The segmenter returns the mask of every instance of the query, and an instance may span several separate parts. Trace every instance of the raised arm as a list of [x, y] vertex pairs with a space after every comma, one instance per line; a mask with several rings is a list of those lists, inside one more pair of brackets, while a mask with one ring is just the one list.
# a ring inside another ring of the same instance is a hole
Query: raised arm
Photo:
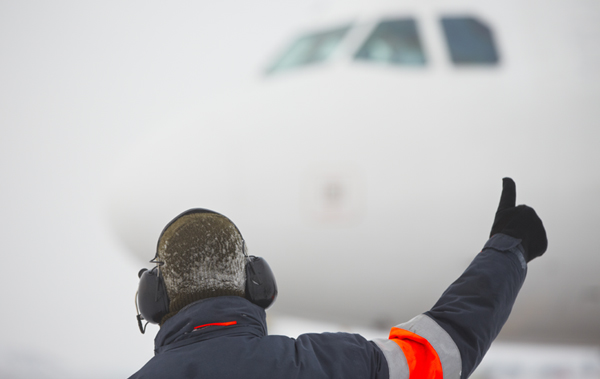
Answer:
[[508, 318], [519, 291], [525, 279], [528, 262], [544, 253], [547, 247], [547, 238], [542, 222], [533, 209], [524, 205], [515, 206], [516, 196], [515, 182], [511, 179], [505, 178], [500, 202], [488, 241], [464, 273], [448, 288], [430, 311], [425, 314], [435, 320], [452, 338], [460, 351], [462, 362], [462, 371], [461, 378], [467, 378], [478, 365]]
[[[526, 276], [528, 262], [544, 253], [547, 247], [547, 238], [542, 222], [533, 209], [524, 205], [515, 206], [516, 193], [514, 180], [504, 177], [501, 198], [489, 239], [482, 250], [458, 279], [450, 285], [430, 311], [392, 329], [389, 341], [377, 342], [387, 359], [390, 367], [390, 377], [431, 378], [468, 378], [480, 362], [506, 321]], [[399, 355], [390, 342], [397, 344], [404, 353]]]

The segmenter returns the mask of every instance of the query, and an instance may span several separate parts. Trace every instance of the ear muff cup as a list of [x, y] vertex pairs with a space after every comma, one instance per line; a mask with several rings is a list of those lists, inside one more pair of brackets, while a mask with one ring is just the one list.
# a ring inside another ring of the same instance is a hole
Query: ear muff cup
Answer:
[[144, 319], [153, 324], [159, 324], [161, 320], [169, 311], [169, 300], [168, 295], [163, 278], [158, 267], [155, 267], [151, 270], [146, 270], [140, 271], [140, 280], [138, 289], [137, 300], [139, 308], [139, 312]]
[[257, 305], [265, 309], [272, 305], [277, 296], [278, 292], [275, 278], [270, 267], [266, 261], [262, 257], [249, 256], [245, 265], [246, 276], [245, 295], [248, 300]]

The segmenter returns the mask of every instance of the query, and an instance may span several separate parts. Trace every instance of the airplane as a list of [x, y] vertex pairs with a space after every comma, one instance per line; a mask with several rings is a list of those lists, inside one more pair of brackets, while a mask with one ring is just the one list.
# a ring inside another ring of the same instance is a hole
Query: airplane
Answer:
[[458, 277], [487, 240], [501, 191], [501, 178], [511, 176], [517, 183], [517, 202], [532, 206], [543, 220], [550, 240], [547, 254], [529, 264], [528, 277], [511, 315], [499, 338], [505, 341], [600, 345], [600, 255], [594, 235], [600, 230], [600, 127], [600, 71], [598, 3], [580, 0], [567, 2], [466, 1], [454, 2], [426, 1], [335, 3], [274, 58], [253, 84], [202, 99], [196, 107], [194, 121], [174, 122], [132, 148], [107, 185], [107, 217], [116, 235], [144, 266], [154, 256], [156, 240], [163, 226], [180, 212], [197, 206], [212, 209], [230, 217], [243, 233], [251, 253], [267, 258], [277, 278], [280, 296], [268, 314], [308, 318], [341, 324], [388, 328], [430, 309], [447, 286]]

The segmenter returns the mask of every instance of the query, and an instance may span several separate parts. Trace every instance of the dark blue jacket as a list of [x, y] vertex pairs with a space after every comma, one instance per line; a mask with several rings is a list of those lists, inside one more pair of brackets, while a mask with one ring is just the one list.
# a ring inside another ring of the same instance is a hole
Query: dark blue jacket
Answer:
[[[155, 356], [131, 378], [246, 378], [317, 379], [321, 378], [406, 379], [417, 376], [414, 365], [420, 366], [421, 377], [442, 377], [430, 361], [435, 361], [442, 370], [444, 378], [467, 378], [479, 363], [506, 320], [525, 277], [526, 265], [521, 252], [520, 240], [499, 234], [491, 238], [460, 278], [449, 287], [430, 311], [392, 329], [390, 339], [368, 341], [359, 335], [343, 333], [304, 334], [295, 339], [283, 336], [267, 336], [264, 310], [241, 297], [219, 297], [206, 299], [190, 304], [168, 320], [161, 328], [155, 339]], [[432, 352], [435, 359], [421, 359], [428, 351]], [[228, 325], [207, 325], [224, 322]]]
[[[305, 334], [296, 339], [283, 336], [268, 336], [264, 310], [241, 297], [215, 297], [196, 302], [186, 307], [162, 326], [155, 340], [155, 355], [133, 378], [261, 378], [324, 378], [374, 378], [387, 377], [387, 366], [381, 353], [376, 346], [359, 335], [343, 333]], [[209, 326], [193, 329], [197, 326], [214, 323], [226, 323], [236, 321], [236, 325], [222, 326]]]

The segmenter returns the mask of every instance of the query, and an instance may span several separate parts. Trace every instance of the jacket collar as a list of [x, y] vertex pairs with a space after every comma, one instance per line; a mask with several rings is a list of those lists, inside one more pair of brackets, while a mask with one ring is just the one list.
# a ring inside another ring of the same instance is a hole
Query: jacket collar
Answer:
[[[264, 309], [241, 297], [235, 296], [224, 296], [204, 299], [190, 304], [181, 310], [162, 325], [155, 339], [155, 354], [177, 347], [192, 343], [225, 335], [247, 335], [260, 337], [267, 335], [266, 316]], [[230, 323], [234, 325], [210, 325], [195, 329], [196, 327], [215, 323]]]

